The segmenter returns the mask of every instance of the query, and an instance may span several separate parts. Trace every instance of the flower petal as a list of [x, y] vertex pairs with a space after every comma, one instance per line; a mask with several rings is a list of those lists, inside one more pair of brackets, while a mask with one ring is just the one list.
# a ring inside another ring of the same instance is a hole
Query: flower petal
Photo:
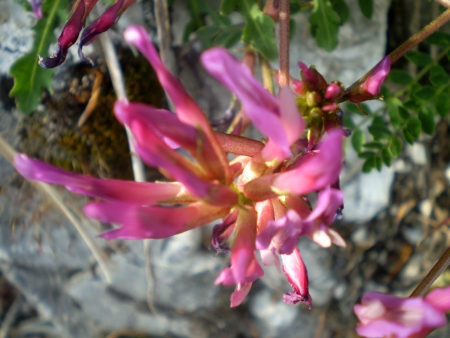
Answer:
[[200, 168], [169, 147], [152, 129], [147, 127], [142, 122], [135, 120], [129, 126], [136, 139], [136, 143], [135, 148], [140, 157], [148, 164], [155, 167], [163, 169], [183, 185], [194, 195], [210, 203], [223, 206], [229, 206], [234, 205], [237, 201], [237, 194], [232, 189], [225, 185], [217, 184], [207, 181], [205, 175]]
[[251, 288], [252, 284], [253, 283], [245, 283], [243, 284], [237, 284], [235, 290], [232, 295], [230, 301], [230, 306], [231, 308], [239, 306], [244, 300], [247, 296]]
[[284, 106], [284, 112], [280, 112], [280, 102], [262, 86], [262, 84], [255, 79], [248, 68], [233, 57], [226, 49], [220, 47], [216, 47], [205, 51], [202, 55], [201, 60], [204, 67], [238, 97], [242, 104], [246, 114], [263, 134], [269, 137], [270, 146], [266, 146], [271, 151], [266, 151], [264, 158], [267, 161], [274, 160], [268, 156], [278, 155], [282, 155], [282, 159], [290, 156], [290, 140], [295, 134], [303, 132], [301, 116], [293, 105], [289, 94], [283, 93], [283, 98], [285, 97], [289, 100]]
[[284, 295], [283, 301], [289, 304], [295, 304], [299, 302], [302, 302], [308, 305], [311, 310], [312, 306], [312, 299], [309, 293], [309, 284], [307, 272], [306, 267], [302, 259], [299, 249], [295, 247], [295, 249], [291, 254], [287, 255], [281, 255], [283, 263], [283, 269], [288, 280], [294, 290], [293, 292], [289, 292]]
[[193, 203], [187, 206], [174, 208], [157, 206], [143, 206], [121, 203], [94, 202], [86, 205], [83, 210], [88, 217], [94, 218], [106, 223], [115, 223], [123, 225], [121, 228], [103, 233], [100, 236], [108, 240], [117, 239], [137, 239], [152, 238], [156, 239], [165, 238], [181, 233], [206, 224], [224, 216], [229, 212], [229, 209], [225, 208], [208, 205], [201, 202]]
[[39, 65], [44, 68], [53, 68], [59, 66], [65, 61], [67, 54], [69, 48], [75, 43], [88, 15], [98, 0], [77, 0], [74, 5], [70, 17], [58, 39], [55, 53], [49, 57], [44, 59], [39, 55]]
[[221, 183], [230, 184], [234, 178], [228, 165], [228, 161], [225, 153], [218, 141], [205, 115], [197, 104], [184, 89], [179, 80], [168, 71], [162, 62], [157, 52], [144, 28], [136, 25], [132, 25], [127, 28], [124, 33], [125, 40], [129, 43], [135, 45], [148, 60], [154, 69], [162, 86], [170, 97], [175, 107], [178, 118], [183, 122], [195, 128], [200, 128], [205, 134], [211, 146], [214, 150], [215, 158], [211, 159], [211, 165], [214, 169], [214, 173]]
[[100, 179], [72, 173], [38, 160], [33, 160], [22, 154], [17, 154], [14, 159], [14, 165], [21, 175], [29, 179], [47, 183], [64, 185], [69, 190], [76, 193], [99, 198], [109, 201], [114, 201], [145, 205], [150, 205], [160, 203], [167, 203], [176, 198], [183, 196], [189, 198], [184, 187], [179, 183], [141, 183], [129, 181], [106, 179]]
[[135, 0], [117, 0], [107, 8], [103, 14], [89, 25], [83, 32], [79, 44], [78, 53], [81, 59], [88, 62], [92, 64], [92, 61], [83, 54], [82, 50], [83, 46], [91, 44], [96, 38], [100, 34], [106, 31], [112, 27], [119, 17], [129, 6], [135, 2]]

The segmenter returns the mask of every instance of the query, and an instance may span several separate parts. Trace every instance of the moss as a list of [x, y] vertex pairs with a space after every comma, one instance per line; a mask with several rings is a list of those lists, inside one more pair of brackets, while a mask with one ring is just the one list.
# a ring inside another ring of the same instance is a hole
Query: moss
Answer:
[[[101, 92], [95, 109], [89, 118], [81, 128], [77, 127], [78, 120], [83, 112], [87, 103], [86, 97], [90, 97], [94, 76], [89, 66], [81, 65], [66, 65], [55, 76], [57, 90], [51, 95], [45, 94], [43, 100], [43, 109], [23, 118], [21, 126], [19, 149], [33, 157], [41, 159], [65, 169], [95, 176], [128, 179], [132, 178], [129, 149], [125, 131], [115, 118], [112, 110], [116, 97], [105, 66], [100, 64], [96, 67], [103, 75]], [[164, 101], [164, 94], [153, 71], [147, 61], [142, 57], [135, 58], [128, 50], [120, 50], [119, 55], [126, 80], [127, 90], [130, 100], [144, 102], [162, 108]], [[151, 176], [155, 176], [151, 170]]]

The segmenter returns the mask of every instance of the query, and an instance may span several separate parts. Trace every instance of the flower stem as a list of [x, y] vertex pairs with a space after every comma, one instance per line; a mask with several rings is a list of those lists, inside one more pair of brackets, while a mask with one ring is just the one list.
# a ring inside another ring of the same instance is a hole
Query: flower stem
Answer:
[[279, 52], [280, 62], [279, 79], [279, 83], [280, 87], [288, 86], [289, 82], [289, 48], [290, 14], [290, 0], [280, 0], [280, 10], [279, 14], [280, 32]]
[[450, 9], [448, 9], [426, 26], [422, 30], [415, 34], [398, 47], [392, 52], [389, 54], [390, 58], [391, 64], [401, 58], [404, 54], [417, 45], [433, 33], [448, 21], [450, 20]]
[[443, 271], [445, 271], [450, 264], [450, 249], [449, 247], [443, 255], [419, 284], [411, 294], [410, 297], [415, 297], [424, 296], [428, 290], [437, 278], [441, 275]]

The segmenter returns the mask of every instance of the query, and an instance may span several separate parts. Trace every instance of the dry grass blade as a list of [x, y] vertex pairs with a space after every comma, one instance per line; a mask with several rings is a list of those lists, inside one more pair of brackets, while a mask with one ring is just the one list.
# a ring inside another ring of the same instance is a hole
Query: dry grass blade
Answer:
[[17, 295], [14, 301], [8, 310], [8, 311], [1, 325], [0, 330], [0, 338], [4, 338], [8, 337], [8, 335], [10, 328], [14, 322], [19, 311], [23, 300], [21, 294]]
[[[61, 212], [75, 227], [91, 251], [106, 279], [109, 284], [111, 281], [111, 275], [108, 268], [106, 256], [91, 237], [82, 224], [62, 201], [61, 195], [51, 186], [45, 183], [39, 182], [31, 182], [35, 187], [51, 200], [51, 201]], [[12, 165], [13, 159], [16, 153], [14, 149], [0, 136], [0, 152]], [[87, 218], [85, 222], [88, 222]]]

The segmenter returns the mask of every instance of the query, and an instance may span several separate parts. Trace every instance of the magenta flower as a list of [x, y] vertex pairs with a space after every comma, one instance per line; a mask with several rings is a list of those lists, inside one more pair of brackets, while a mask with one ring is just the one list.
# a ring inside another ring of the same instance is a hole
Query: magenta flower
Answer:
[[[65, 61], [69, 48], [76, 42], [90, 12], [98, 0], [77, 0], [74, 4], [68, 21], [64, 27], [62, 32], [58, 39], [55, 53], [49, 57], [45, 58], [39, 56], [39, 65], [44, 68], [53, 68], [59, 66]], [[91, 25], [84, 30], [81, 39], [78, 52], [82, 60], [87, 61], [92, 63], [92, 61], [85, 57], [82, 51], [82, 46], [91, 44], [99, 34], [111, 28], [119, 17], [135, 0], [115, 0], [98, 19], [91, 23]]]
[[362, 84], [358, 83], [354, 85], [348, 89], [348, 98], [350, 102], [357, 103], [378, 98], [381, 90], [382, 85], [384, 81], [388, 75], [390, 70], [390, 60], [389, 56], [386, 56], [373, 68], [369, 76], [365, 80]]
[[447, 322], [445, 314], [450, 310], [450, 287], [432, 290], [427, 296], [421, 297], [403, 298], [375, 292], [369, 292], [364, 295], [361, 301], [361, 305], [354, 305], [354, 311], [360, 322], [356, 329], [357, 333], [365, 337], [419, 338], [424, 337], [433, 329], [444, 326]]
[[[250, 71], [223, 48], [214, 48], [202, 53], [203, 66], [237, 96], [247, 117], [269, 140], [265, 143], [236, 135], [230, 135], [213, 131], [204, 113], [179, 82], [164, 66], [144, 29], [138, 26], [131, 26], [125, 32], [126, 41], [136, 46], [152, 65], [162, 85], [174, 104], [175, 113], [140, 103], [117, 101], [114, 107], [116, 117], [123, 124], [128, 126], [134, 135], [134, 148], [145, 163], [158, 169], [170, 182], [142, 183], [100, 179], [74, 174], [20, 154], [15, 157], [15, 167], [26, 178], [66, 186], [70, 191], [102, 199], [88, 204], [83, 208], [86, 215], [106, 223], [114, 223], [120, 227], [100, 235], [107, 240], [122, 239], [166, 238], [220, 219], [224, 220], [213, 229], [212, 246], [220, 253], [231, 252], [231, 266], [224, 268], [216, 280], [216, 284], [236, 285], [230, 301], [232, 307], [240, 305], [250, 290], [253, 282], [264, 274], [257, 257], [258, 250], [264, 265], [274, 265], [283, 270], [294, 290], [287, 293], [284, 300], [290, 304], [303, 302], [311, 306], [306, 269], [297, 246], [299, 236], [308, 236], [316, 241], [316, 233], [334, 238], [330, 226], [342, 203], [342, 194], [331, 186], [337, 182], [342, 164], [342, 149], [343, 133], [340, 128], [321, 130], [317, 135], [327, 133], [326, 138], [316, 148], [315, 144], [305, 147], [310, 130], [305, 133], [305, 123], [301, 113], [300, 93], [287, 88], [281, 89], [277, 97], [268, 92], [252, 75]], [[319, 192], [318, 204], [312, 209], [305, 195]], [[329, 97], [335, 98], [341, 91], [333, 84], [327, 87]], [[174, 148], [183, 148], [190, 156], [184, 156]], [[226, 153], [238, 154], [230, 163]], [[296, 88], [300, 90], [301, 84], [297, 83]]]

